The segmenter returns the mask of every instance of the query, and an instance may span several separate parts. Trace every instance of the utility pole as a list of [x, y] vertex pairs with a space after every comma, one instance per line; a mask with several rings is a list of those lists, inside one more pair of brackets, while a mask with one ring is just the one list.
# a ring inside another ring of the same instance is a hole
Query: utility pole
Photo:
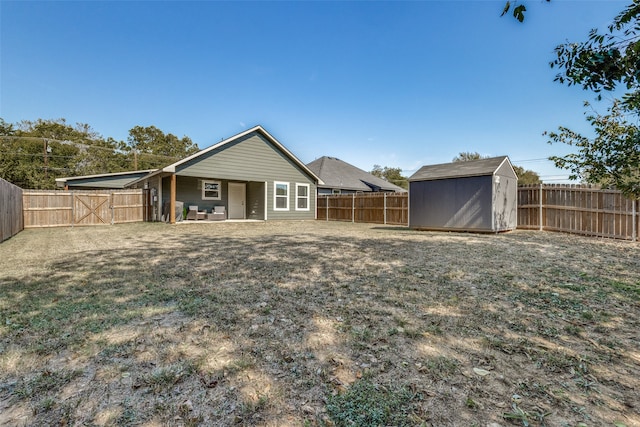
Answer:
[[43, 138], [44, 148], [43, 146], [44, 152], [44, 164], [45, 180], [48, 180], [48, 154], [50, 151], [50, 149], [48, 145], [48, 140], [45, 138]]

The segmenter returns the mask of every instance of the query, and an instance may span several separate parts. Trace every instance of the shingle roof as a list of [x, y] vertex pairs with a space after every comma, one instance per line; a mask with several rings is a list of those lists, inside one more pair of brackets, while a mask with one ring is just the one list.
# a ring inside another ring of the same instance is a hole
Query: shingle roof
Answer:
[[307, 167], [325, 183], [319, 187], [361, 191], [384, 191], [405, 192], [406, 190], [343, 161], [334, 157], [324, 156], [307, 164]]
[[475, 160], [423, 166], [409, 178], [409, 181], [422, 181], [443, 179], [464, 177], [492, 175], [508, 158], [507, 156], [501, 156], [492, 158]]
[[[176, 167], [190, 161], [207, 153], [239, 139], [251, 133], [256, 132], [262, 135], [274, 145], [295, 164], [313, 179], [318, 180], [318, 176], [313, 173], [308, 167], [283, 145], [278, 141], [261, 126], [257, 125], [251, 128], [224, 140], [176, 162], [163, 168], [158, 169], [139, 179], [128, 184], [133, 185], [157, 175], [161, 175], [166, 172], [172, 173], [176, 173]], [[320, 184], [323, 182], [317, 182]]]
[[64, 187], [65, 185], [69, 185], [82, 186], [80, 185], [109, 188], [123, 188], [129, 183], [142, 177], [155, 170], [156, 169], [149, 169], [147, 170], [141, 170], [111, 173], [99, 174], [80, 176], [55, 178], [55, 180], [58, 187]]

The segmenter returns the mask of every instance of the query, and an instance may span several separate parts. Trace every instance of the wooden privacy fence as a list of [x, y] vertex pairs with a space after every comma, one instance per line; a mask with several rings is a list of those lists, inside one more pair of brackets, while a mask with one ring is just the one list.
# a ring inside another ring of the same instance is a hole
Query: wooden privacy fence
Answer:
[[408, 225], [408, 200], [407, 193], [372, 193], [370, 194], [357, 194], [337, 195], [319, 196], [317, 202], [317, 219], [322, 220], [344, 221], [370, 223], [402, 225]]
[[5, 180], [0, 178], [0, 243], [8, 239], [23, 230], [24, 224], [22, 211], [23, 197], [23, 190]]
[[640, 220], [638, 209], [639, 202], [624, 197], [619, 191], [594, 188], [589, 186], [573, 185], [545, 185], [522, 186], [518, 188], [518, 228], [527, 229], [557, 231], [602, 237], [637, 241], [639, 236]]
[[23, 190], [23, 204], [24, 228], [71, 226], [106, 225], [149, 220], [149, 199], [148, 190], [138, 189], [134, 190], [56, 191]]
[[[640, 237], [640, 203], [626, 198], [617, 190], [603, 190], [587, 186], [543, 184], [539, 185], [518, 187], [518, 228], [523, 229], [556, 231], [602, 237], [637, 241]], [[372, 193], [366, 194], [332, 195], [318, 197], [317, 208], [317, 220], [376, 223], [383, 224], [408, 225], [408, 193]]]

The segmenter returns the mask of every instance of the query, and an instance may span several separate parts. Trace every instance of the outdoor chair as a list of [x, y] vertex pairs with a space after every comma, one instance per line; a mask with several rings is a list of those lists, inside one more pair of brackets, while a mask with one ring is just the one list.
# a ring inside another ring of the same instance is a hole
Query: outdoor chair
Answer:
[[196, 205], [190, 205], [188, 209], [187, 216], [186, 220], [195, 220], [206, 219], [206, 215], [207, 215], [206, 211], [198, 211], [198, 206]]
[[215, 220], [225, 220], [226, 218], [226, 211], [225, 206], [215, 206], [212, 211], [212, 213], [208, 215], [208, 219]]

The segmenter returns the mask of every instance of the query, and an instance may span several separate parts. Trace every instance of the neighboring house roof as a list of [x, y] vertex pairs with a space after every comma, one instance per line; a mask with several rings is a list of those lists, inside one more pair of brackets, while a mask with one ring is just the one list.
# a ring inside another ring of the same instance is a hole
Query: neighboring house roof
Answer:
[[142, 170], [90, 175], [69, 177], [56, 178], [56, 183], [58, 187], [63, 187], [67, 186], [95, 188], [123, 189], [127, 185], [133, 182], [155, 170], [154, 168], [149, 170]]
[[261, 126], [257, 125], [247, 130], [226, 139], [183, 159], [165, 167], [154, 171], [140, 179], [129, 183], [130, 186], [142, 180], [147, 179], [162, 173], [175, 173], [179, 166], [191, 161], [212, 151], [220, 148], [252, 133], [256, 132], [260, 134], [276, 147], [295, 164], [299, 167], [313, 179], [322, 184], [321, 179], [301, 161], [294, 155], [283, 145], [278, 141]]
[[423, 181], [444, 179], [465, 177], [493, 175], [497, 171], [506, 163], [515, 178], [516, 175], [507, 156], [501, 156], [492, 158], [432, 165], [423, 166], [409, 178], [409, 181]]
[[307, 167], [313, 171], [315, 175], [319, 176], [323, 183], [320, 187], [360, 191], [384, 191], [405, 192], [406, 190], [385, 180], [375, 176], [339, 159], [332, 157], [324, 156], [307, 164]]

